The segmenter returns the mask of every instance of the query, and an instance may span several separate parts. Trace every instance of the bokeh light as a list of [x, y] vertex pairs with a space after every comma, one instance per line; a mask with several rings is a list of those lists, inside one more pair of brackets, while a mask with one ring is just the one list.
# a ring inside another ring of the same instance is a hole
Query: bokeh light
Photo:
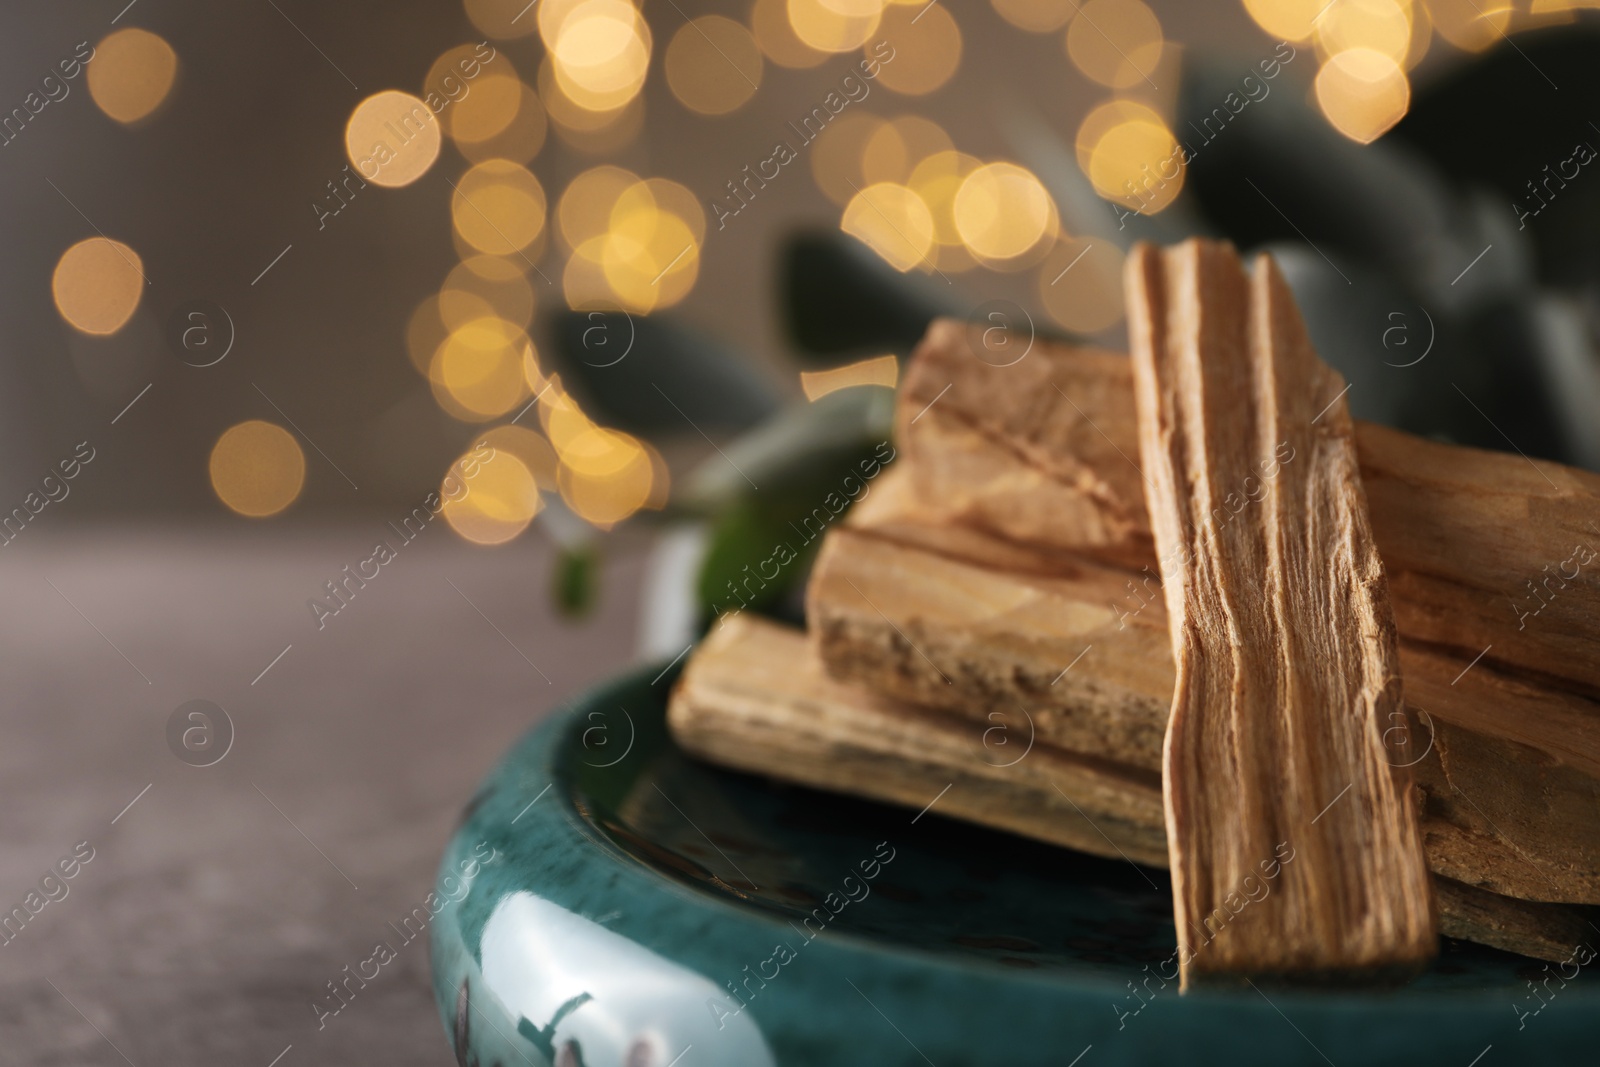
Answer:
[[410, 184], [425, 174], [438, 157], [442, 141], [439, 123], [424, 101], [413, 95], [396, 90], [385, 90], [368, 97], [354, 108], [346, 128], [346, 148], [351, 164], [363, 180], [385, 187], [400, 187]]
[[930, 156], [953, 148], [949, 135], [936, 123], [922, 116], [904, 115], [885, 123], [878, 127], [862, 149], [861, 174], [866, 183], [891, 182], [905, 184], [918, 162]]
[[603, 236], [609, 229], [612, 210], [621, 194], [640, 180], [636, 174], [618, 166], [604, 164], [582, 172], [572, 180], [562, 194], [557, 207], [557, 223], [563, 244], [571, 250], [594, 238]]
[[967, 176], [983, 164], [980, 159], [952, 149], [931, 153], [914, 168], [907, 183], [927, 204], [934, 222], [935, 262], [939, 270], [946, 272], [970, 269], [977, 264], [966, 247], [955, 221], [954, 206], [955, 198]]
[[561, 386], [559, 378], [552, 378], [540, 397], [540, 420], [559, 459], [557, 479], [563, 500], [572, 511], [590, 523], [608, 528], [642, 508], [663, 506], [667, 491], [666, 464], [649, 445], [623, 432], [602, 428], [589, 419]]
[[514, 74], [488, 73], [480, 77], [472, 86], [472, 92], [445, 110], [444, 115], [447, 133], [458, 143], [476, 144], [490, 139], [504, 132], [515, 120], [523, 101], [523, 83]]
[[694, 194], [679, 183], [657, 178], [642, 181], [625, 169], [607, 165], [582, 172], [568, 187], [557, 206], [557, 218], [562, 240], [572, 251], [563, 274], [563, 289], [569, 306], [575, 309], [620, 309], [642, 314], [678, 303], [690, 292], [698, 276], [700, 247], [705, 238], [705, 214]]
[[1409, 84], [1403, 69], [1392, 57], [1368, 48], [1354, 48], [1332, 55], [1322, 66], [1315, 79], [1315, 93], [1318, 104], [1329, 123], [1350, 139], [1365, 144], [1375, 140], [1402, 118], [1408, 109], [1410, 97]]
[[1429, 10], [1436, 32], [1453, 46], [1469, 52], [1481, 51], [1503, 40], [1512, 20], [1513, 8], [1509, 0], [1429, 0]]
[[513, 323], [493, 316], [486, 316], [471, 321], [451, 331], [435, 352], [429, 368], [429, 377], [438, 403], [452, 416], [466, 422], [484, 422], [507, 413], [528, 396], [528, 383], [524, 368], [525, 353], [532, 345], [526, 333]]
[[1080, 125], [1075, 144], [1079, 164], [1099, 195], [1145, 214], [1155, 214], [1170, 204], [1181, 190], [1185, 176], [1185, 154], [1156, 110], [1131, 100], [1111, 100], [1093, 109]]
[[555, 64], [548, 59], [539, 66], [538, 91], [547, 113], [563, 141], [570, 146], [590, 155], [602, 155], [621, 150], [633, 142], [643, 128], [644, 104], [641, 96], [636, 95], [623, 106], [613, 110], [596, 110], [572, 99], [563, 89], [555, 74]]
[[[881, 63], [876, 80], [891, 91], [906, 95], [924, 95], [936, 91], [947, 83], [959, 67], [962, 54], [962, 36], [956, 21], [943, 4], [918, 5], [890, 4], [886, 9], [876, 36], [878, 43], [891, 45], [892, 50], [882, 48], [881, 55], [893, 55], [892, 61]], [[867, 46], [870, 54], [881, 50], [876, 44]]]
[[994, 9], [1007, 21], [1018, 28], [1029, 32], [1040, 33], [1054, 32], [1064, 26], [1078, 10], [1077, 0], [991, 0]]
[[139, 256], [126, 244], [98, 236], [83, 240], [69, 247], [60, 257], [52, 277], [52, 293], [57, 310], [68, 323], [84, 333], [101, 336], [114, 334], [124, 326], [137, 308], [146, 283]]
[[509, 453], [521, 461], [541, 488], [553, 490], [556, 485], [556, 473], [559, 460], [553, 447], [541, 434], [527, 427], [513, 423], [506, 423], [481, 432], [475, 439], [481, 444], [486, 444], [499, 452]]
[[1048, 314], [1061, 328], [1091, 335], [1121, 322], [1124, 313], [1122, 278], [1124, 255], [1111, 241], [1062, 236], [1041, 265], [1038, 280], [1039, 299]]
[[1012, 163], [998, 162], [978, 166], [965, 177], [955, 195], [952, 206], [955, 226], [967, 248], [981, 260], [999, 263], [1021, 257], [1036, 247], [1053, 228], [1055, 213], [1053, 202], [1042, 184], [1029, 170]]
[[1314, 23], [1329, 6], [1329, 0], [1244, 0], [1245, 9], [1260, 27], [1270, 36], [1288, 41], [1300, 42], [1308, 40], [1314, 31]]
[[558, 483], [563, 501], [578, 516], [595, 525], [608, 529], [651, 503], [659, 468], [646, 444], [628, 434], [591, 425], [567, 438], [559, 449]]
[[832, 53], [810, 47], [796, 35], [788, 17], [787, 0], [755, 0], [750, 16], [751, 30], [763, 54], [774, 63], [790, 69], [806, 69], [814, 67], [825, 61]]
[[487, 451], [475, 448], [464, 454], [453, 463], [441, 483], [439, 492], [443, 502], [441, 511], [452, 529], [467, 541], [482, 545], [499, 545], [514, 539], [526, 529], [542, 505], [538, 484], [526, 465], [512, 452], [495, 448], [488, 458], [482, 458]]
[[1067, 53], [1077, 68], [1090, 79], [1111, 88], [1128, 88], [1140, 83], [1151, 84], [1151, 76], [1157, 69], [1165, 46], [1159, 21], [1152, 10], [1139, 0], [1086, 0], [1074, 17], [1066, 36]]
[[665, 53], [665, 71], [668, 84], [675, 97], [689, 110], [706, 115], [724, 115], [736, 110], [754, 95], [762, 80], [763, 64], [760, 50], [753, 36], [743, 25], [723, 16], [707, 15], [686, 22], [674, 35]]
[[446, 329], [456, 329], [475, 319], [492, 316], [526, 329], [532, 321], [536, 303], [534, 291], [524, 272], [526, 265], [517, 260], [485, 255], [468, 257], [451, 271], [439, 295], [439, 317]]
[[281, 426], [261, 420], [250, 420], [234, 425], [222, 434], [210, 452], [209, 475], [212, 488], [220, 500], [236, 513], [250, 517], [266, 517], [282, 511], [297, 499], [305, 483], [305, 456], [295, 438]]
[[809, 163], [814, 180], [820, 191], [841, 208], [868, 183], [862, 171], [868, 145], [879, 130], [886, 125], [885, 120], [868, 112], [851, 109], [840, 114], [827, 128], [827, 136], [818, 138], [808, 149]]
[[538, 11], [537, 23], [546, 45], [554, 80], [567, 98], [585, 110], [608, 113], [624, 106], [638, 94], [644, 83], [651, 52], [651, 30], [636, 8], [626, 0], [547, 0]]
[[486, 43], [457, 45], [444, 51], [431, 63], [422, 83], [421, 91], [424, 101], [436, 115], [442, 115], [471, 97], [480, 78], [490, 74], [515, 77], [516, 72], [509, 59]]
[[907, 271], [926, 260], [932, 245], [934, 228], [932, 215], [927, 205], [916, 192], [906, 186], [891, 182], [880, 182], [869, 186], [857, 193], [846, 206], [840, 228], [869, 246], [896, 270]]
[[471, 162], [482, 162], [495, 157], [525, 165], [538, 155], [547, 135], [548, 123], [544, 105], [533, 88], [525, 83], [519, 83], [519, 100], [515, 115], [509, 124], [500, 132], [482, 141], [476, 142], [457, 141], [457, 146], [462, 155]]
[[1368, 48], [1385, 54], [1401, 65], [1405, 64], [1412, 48], [1412, 3], [1408, 0], [1338, 0], [1315, 23], [1314, 34], [1319, 52], [1325, 56], [1356, 48]]
[[786, 0], [788, 20], [794, 33], [805, 45], [823, 52], [834, 53], [850, 51], [864, 45], [877, 31], [883, 12], [883, 0]]
[[840, 389], [862, 386], [878, 386], [893, 389], [898, 383], [899, 362], [896, 356], [888, 354], [862, 360], [843, 366], [822, 371], [800, 372], [801, 388], [809, 401], [815, 401]]
[[92, 62], [86, 64], [88, 89], [97, 106], [109, 117], [124, 124], [134, 123], [148, 116], [166, 99], [174, 83], [177, 70], [177, 56], [169, 44], [159, 36], [141, 28], [127, 28], [113, 32], [95, 46]]
[[524, 167], [506, 160], [489, 160], [472, 167], [457, 183], [450, 203], [455, 232], [473, 249], [493, 255], [513, 255], [529, 247], [542, 232], [545, 222], [546, 198], [538, 180]]

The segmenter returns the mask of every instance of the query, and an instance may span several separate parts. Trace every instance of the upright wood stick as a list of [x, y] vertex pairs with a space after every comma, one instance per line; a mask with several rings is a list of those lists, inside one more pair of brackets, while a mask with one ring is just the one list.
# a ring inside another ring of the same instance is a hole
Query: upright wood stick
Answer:
[[[1367, 518], [1342, 379], [1315, 356], [1286, 283], [1266, 256], [1248, 278], [1231, 246], [1194, 240], [1167, 252], [1142, 245], [1128, 260], [1128, 285], [1136, 404], [1146, 497], [1161, 568], [1177, 676], [1164, 754], [1164, 796], [1184, 986], [1203, 975], [1317, 975], [1419, 965], [1436, 951], [1436, 922], [1408, 772], [1390, 765], [1381, 738], [1386, 727], [1404, 720], [1396, 639], [1384, 575]], [[1281, 867], [1279, 892], [1231, 923], [1227, 905], [1269, 866]], [[1280, 864], [1287, 848], [1298, 860]]]

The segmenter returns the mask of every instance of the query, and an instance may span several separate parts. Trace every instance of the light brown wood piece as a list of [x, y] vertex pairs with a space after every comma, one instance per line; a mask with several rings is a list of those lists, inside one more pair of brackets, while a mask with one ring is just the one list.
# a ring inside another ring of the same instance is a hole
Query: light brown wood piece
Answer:
[[[846, 526], [829, 532], [813, 572], [808, 606], [814, 644], [829, 674], [906, 702], [935, 706], [977, 723], [1032, 730], [1053, 746], [1158, 773], [1175, 676], [1160, 586], [1066, 551], [1031, 552], [964, 527], [934, 524], [907, 509], [905, 468], [885, 472]], [[1423, 798], [1425, 844], [1432, 869], [1466, 883], [1523, 899], [1600, 904], [1600, 767], [1580, 761], [1564, 762], [1528, 741], [1528, 723], [1564, 701], [1587, 706], [1586, 700], [1472, 671], [1457, 680], [1461, 665], [1424, 649], [1401, 648], [1411, 718], [1382, 731], [1390, 761], [1411, 763]], [[1147, 601], [1145, 608], [1126, 588], [1131, 580]]]
[[[1230, 245], [1193, 240], [1166, 251], [1137, 246], [1127, 262], [1129, 317], [1141, 459], [1171, 633], [1177, 680], [1164, 748], [1163, 783], [1183, 986], [1207, 975], [1320, 975], [1417, 966], [1436, 952], [1436, 922], [1408, 770], [1393, 765], [1380, 738], [1404, 718], [1397, 645], [1382, 565], [1372, 540], [1340, 378], [1314, 352], [1288, 288], [1270, 257], [1262, 256], [1249, 276]], [[1243, 882], [1286, 850], [1300, 859], [1283, 865], [1276, 892], [1241, 922], [1226, 921]]]
[[[1472, 672], [1485, 668], [1509, 675], [1557, 680], [1592, 698], [1600, 693], [1600, 476], [1555, 463], [1436, 442], [1359, 421], [1354, 434], [1373, 531], [1389, 578], [1391, 598], [1401, 639], [1459, 655], [1462, 668], [1483, 653]], [[917, 482], [918, 497], [957, 521], [1035, 546], [1082, 548], [1119, 561], [1154, 562], [1140, 473], [1130, 363], [1113, 353], [1038, 339], [1016, 364], [999, 368], [976, 358], [971, 326], [947, 320], [934, 323], [907, 367], [897, 414], [897, 438]], [[1600, 754], [1600, 724], [1590, 723], [1585, 737]]]
[[[1069, 757], [1038, 741], [1029, 750], [1020, 729], [990, 734], [995, 726], [873, 695], [825, 676], [810, 654], [803, 633], [747, 615], [720, 622], [691, 656], [669, 703], [668, 721], [676, 741], [691, 754], [717, 764], [815, 788], [897, 804], [917, 812], [942, 791], [935, 813], [1105, 857], [1165, 868], [1167, 855], [1159, 781], [1146, 771]], [[1515, 900], [1434, 877], [1443, 934], [1554, 962], [1568, 959], [1572, 945], [1591, 937], [1590, 909]]]

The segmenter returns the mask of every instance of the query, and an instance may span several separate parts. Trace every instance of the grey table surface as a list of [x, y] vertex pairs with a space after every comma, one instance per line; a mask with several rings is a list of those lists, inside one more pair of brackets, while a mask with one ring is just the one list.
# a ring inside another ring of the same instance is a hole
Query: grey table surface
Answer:
[[[505, 747], [554, 706], [634, 659], [642, 539], [613, 541], [596, 612], [579, 625], [557, 618], [549, 599], [551, 546], [538, 530], [503, 550], [477, 550], [442, 530], [427, 530], [319, 630], [305, 601], [347, 564], [366, 558], [385, 527], [376, 520], [287, 534], [283, 526], [30, 531], [0, 552], [0, 836], [0, 912], [22, 905], [57, 860], [87, 840], [95, 855], [0, 951], [0, 1064], [177, 1066], [191, 1064], [297, 1067], [313, 1064], [446, 1065], [453, 1059], [432, 1001], [426, 944], [418, 939], [321, 1029], [309, 1003], [328, 981], [365, 956], [429, 892], [437, 859], [461, 807]], [[181, 703], [214, 700], [235, 724], [233, 746], [215, 766], [191, 767], [169, 750], [166, 722]]]

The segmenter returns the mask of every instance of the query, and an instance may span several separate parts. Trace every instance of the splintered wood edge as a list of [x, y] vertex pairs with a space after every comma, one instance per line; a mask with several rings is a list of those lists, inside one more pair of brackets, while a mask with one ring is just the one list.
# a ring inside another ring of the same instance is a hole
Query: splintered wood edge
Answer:
[[[1340, 379], [1315, 356], [1284, 281], [1268, 257], [1259, 259], [1253, 279], [1226, 244], [1192, 240], [1169, 251], [1137, 246], [1127, 266], [1136, 402], [1147, 497], [1161, 562], [1177, 676], [1165, 748], [1166, 811], [1185, 984], [1199, 974], [1318, 974], [1416, 965], [1436, 952], [1436, 919], [1407, 775], [1390, 767], [1379, 742], [1387, 717], [1400, 710], [1396, 641], [1381, 569], [1366, 516]], [[1278, 866], [1284, 849], [1306, 858], [1284, 871], [1275, 905], [1220, 931], [1208, 925], [1260, 863]], [[1259, 478], [1264, 494], [1230, 521], [1226, 495]], [[1279, 439], [1305, 458], [1293, 465], [1272, 459]], [[1342, 808], [1327, 802], [1354, 793]], [[1331, 697], [1340, 711], [1321, 710]]]

